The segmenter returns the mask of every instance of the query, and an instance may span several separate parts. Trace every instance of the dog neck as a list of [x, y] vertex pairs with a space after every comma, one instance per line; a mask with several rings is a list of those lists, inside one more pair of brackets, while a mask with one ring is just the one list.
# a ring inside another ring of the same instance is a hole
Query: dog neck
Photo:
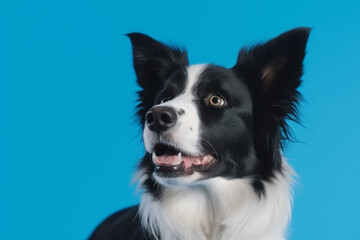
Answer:
[[292, 199], [290, 191], [290, 185], [293, 173], [292, 169], [284, 161], [284, 170], [275, 174], [274, 178], [264, 183], [264, 194], [260, 196], [253, 189], [250, 178], [234, 179], [227, 179], [220, 177], [209, 179], [196, 184], [181, 186], [164, 186], [164, 191], [160, 198], [155, 198], [149, 193], [144, 193], [142, 197], [139, 211], [143, 226], [157, 239], [196, 240], [283, 240], [287, 226], [291, 216], [291, 207]]

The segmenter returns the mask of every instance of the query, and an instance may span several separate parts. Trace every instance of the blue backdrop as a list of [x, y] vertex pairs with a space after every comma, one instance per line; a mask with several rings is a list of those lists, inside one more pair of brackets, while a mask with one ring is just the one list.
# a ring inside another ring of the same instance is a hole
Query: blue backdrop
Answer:
[[295, 192], [293, 220], [289, 232], [290, 240], [326, 240], [355, 239], [360, 235], [360, 186], [360, 160], [359, 156], [360, 116], [359, 76], [360, 12], [358, 1], [241, 1], [140, 1], [126, 2], [105, 0], [39, 1], [1, 1], [0, 3], [0, 239], [85, 239], [99, 222], [113, 211], [139, 202], [139, 196], [130, 182], [138, 159], [142, 156], [141, 135], [133, 117], [137, 86], [132, 65], [130, 41], [123, 34], [135, 31], [143, 32], [168, 43], [179, 43], [188, 49], [191, 63], [210, 62], [228, 67], [235, 63], [238, 50], [244, 45], [266, 40], [294, 27], [301, 26], [314, 27], [309, 40], [305, 68], [304, 83], [301, 90], [306, 100], [301, 109], [304, 126], [292, 125], [299, 141], [289, 146], [285, 152], [300, 177]]

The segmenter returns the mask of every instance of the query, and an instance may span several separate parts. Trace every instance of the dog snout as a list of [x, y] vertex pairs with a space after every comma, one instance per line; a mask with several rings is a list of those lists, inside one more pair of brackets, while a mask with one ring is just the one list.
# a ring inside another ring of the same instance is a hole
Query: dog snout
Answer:
[[146, 123], [149, 129], [158, 133], [167, 130], [176, 124], [177, 119], [177, 115], [174, 109], [170, 107], [161, 106], [157, 106], [152, 108], [147, 112], [145, 117]]

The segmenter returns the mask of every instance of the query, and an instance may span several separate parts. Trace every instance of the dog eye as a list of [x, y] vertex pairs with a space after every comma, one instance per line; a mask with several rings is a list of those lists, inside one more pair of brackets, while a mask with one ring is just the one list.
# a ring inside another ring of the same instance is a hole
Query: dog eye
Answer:
[[209, 104], [215, 107], [220, 107], [224, 105], [225, 105], [225, 101], [224, 98], [220, 97], [222, 96], [217, 95], [213, 94], [215, 95], [210, 96], [209, 100]]

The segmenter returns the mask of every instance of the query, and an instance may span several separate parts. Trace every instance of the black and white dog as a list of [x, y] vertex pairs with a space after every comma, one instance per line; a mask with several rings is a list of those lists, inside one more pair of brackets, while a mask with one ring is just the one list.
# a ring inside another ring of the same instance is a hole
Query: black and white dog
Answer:
[[144, 190], [140, 205], [117, 212], [104, 221], [93, 233], [90, 239], [112, 240], [117, 239], [211, 240], [283, 240], [286, 236], [286, 229], [291, 216], [291, 186], [293, 172], [281, 154], [285, 141], [291, 139], [291, 132], [286, 120], [298, 121], [297, 106], [301, 97], [297, 89], [301, 82], [306, 45], [310, 28], [298, 28], [287, 32], [265, 43], [241, 50], [235, 65], [230, 69], [210, 64], [189, 65], [186, 51], [165, 45], [145, 35], [138, 33], [127, 34], [132, 41], [134, 66], [138, 83], [142, 89], [139, 93], [138, 115], [143, 128], [143, 138], [146, 151], [136, 174], [137, 181]]

